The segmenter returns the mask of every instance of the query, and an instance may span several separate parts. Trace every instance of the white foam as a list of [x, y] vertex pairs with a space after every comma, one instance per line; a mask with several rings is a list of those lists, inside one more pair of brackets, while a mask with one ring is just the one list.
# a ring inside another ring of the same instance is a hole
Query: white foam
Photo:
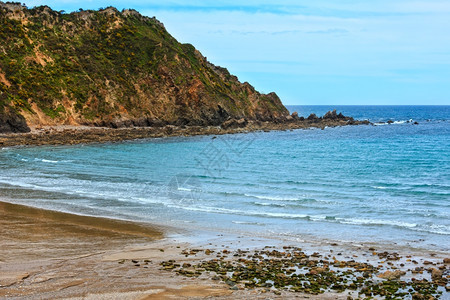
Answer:
[[371, 186], [372, 188], [377, 189], [387, 189], [387, 187], [379, 186]]
[[29, 188], [33, 189], [38, 188], [38, 186], [22, 182], [12, 182], [9, 180], [4, 180], [0, 179], [0, 183], [6, 184], [9, 185], [16, 186], [24, 188]]
[[188, 206], [168, 205], [169, 207], [176, 208], [184, 210], [193, 211], [205, 212], [210, 213], [231, 214], [251, 216], [270, 217], [278, 218], [293, 219], [302, 219], [309, 218], [309, 215], [299, 214], [294, 214], [282, 213], [270, 212], [250, 211], [246, 211], [231, 209], [215, 207], [199, 206], [196, 207], [192, 206]]
[[409, 228], [416, 228], [418, 225], [415, 223], [410, 223], [391, 220], [372, 219], [350, 218], [336, 218], [336, 220], [343, 224], [364, 225], [387, 225], [400, 227]]
[[283, 204], [270, 203], [262, 202], [254, 202], [255, 205], [261, 206], [265, 206], [280, 207], [284, 207], [287, 205]]
[[356, 225], [368, 225], [391, 226], [406, 228], [412, 230], [423, 231], [442, 234], [450, 234], [450, 230], [446, 226], [432, 225], [424, 228], [415, 223], [411, 223], [391, 220], [355, 218], [341, 218], [323, 215], [316, 215], [296, 214], [276, 212], [246, 211], [245, 211], [214, 207], [208, 207], [202, 206], [196, 207], [176, 206], [172, 205], [171, 207], [185, 210], [203, 212], [211, 213], [243, 215], [248, 216], [263, 217], [289, 219], [305, 219], [316, 222], [326, 222]]
[[51, 160], [45, 159], [41, 159], [35, 158], [35, 161], [39, 161], [47, 163], [58, 163], [58, 161]]
[[401, 124], [410, 123], [414, 120], [410, 119], [412, 120], [403, 120], [393, 121], [392, 123], [384, 122], [376, 122], [372, 124], [376, 126], [381, 126], [394, 124], [396, 125]]
[[312, 216], [311, 215], [310, 220], [315, 221], [323, 221], [327, 220], [328, 217], [325, 215], [318, 215], [316, 216]]
[[300, 199], [292, 197], [282, 197], [272, 196], [274, 197], [268, 196], [257, 195], [247, 194], [243, 194], [247, 197], [251, 197], [256, 198], [262, 200], [279, 201], [296, 201], [300, 200]]
[[169, 203], [168, 207], [182, 209], [182, 210], [195, 211], [211, 213], [215, 213], [234, 214], [239, 214], [237, 215], [246, 214], [242, 211], [222, 208], [212, 207], [200, 206], [202, 207], [186, 206], [182, 206], [170, 204]]
[[262, 225], [266, 225], [263, 223], [256, 222], [240, 221], [233, 221], [231, 222], [235, 224], [250, 225], [257, 225], [261, 226]]
[[429, 232], [432, 233], [444, 235], [450, 235], [450, 226], [433, 224], [431, 225], [420, 226], [416, 228], [414, 228], [414, 230], [419, 231]]

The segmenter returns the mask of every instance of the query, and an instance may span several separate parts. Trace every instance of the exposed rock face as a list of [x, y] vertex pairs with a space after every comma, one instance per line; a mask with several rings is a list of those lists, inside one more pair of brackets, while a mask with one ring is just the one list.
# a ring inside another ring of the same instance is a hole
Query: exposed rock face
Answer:
[[223, 129], [238, 128], [244, 128], [246, 125], [247, 127], [248, 121], [245, 119], [243, 118], [238, 120], [234, 119], [230, 119], [224, 122], [223, 123], [221, 126]]
[[[30, 126], [53, 125], [63, 124], [105, 126], [117, 128], [132, 126], [164, 126], [168, 124], [180, 126], [218, 126], [230, 119], [281, 122], [290, 114], [275, 93], [261, 94], [248, 83], [242, 83], [224, 68], [212, 64], [191, 45], [178, 43], [155, 18], [146, 17], [133, 10], [119, 11], [111, 7], [98, 11], [81, 11], [68, 14], [55, 11], [46, 6], [29, 9], [19, 4], [5, 3], [0, 2], [0, 100], [0, 125], [3, 131], [27, 131], [27, 126], [12, 125], [23, 123], [22, 115]], [[7, 113], [16, 110], [18, 114]]]
[[17, 113], [8, 109], [5, 109], [2, 113], [0, 109], [0, 133], [6, 133], [10, 132], [14, 133], [21, 132], [28, 132], [30, 131], [29, 127], [28, 127], [24, 117]]

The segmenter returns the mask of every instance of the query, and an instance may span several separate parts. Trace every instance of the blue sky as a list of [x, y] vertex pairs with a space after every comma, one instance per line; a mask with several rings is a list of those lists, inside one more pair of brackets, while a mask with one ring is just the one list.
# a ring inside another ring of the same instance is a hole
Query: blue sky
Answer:
[[57, 10], [73, 11], [79, 9], [97, 9], [101, 7], [114, 6], [120, 9], [133, 8], [145, 15], [155, 16], [164, 23], [168, 31], [181, 42], [191, 43], [213, 63], [227, 68], [242, 81], [248, 81], [260, 91], [267, 93], [275, 90], [285, 104], [358, 104], [362, 105], [379, 104], [413, 105], [426, 104], [450, 104], [450, 0], [344, 0], [340, 1], [330, 0], [307, 1], [303, 0], [262, 1], [250, 0], [244, 4], [240, 1], [146, 1], [132, 0], [124, 1], [54, 0], [42, 1], [23, 1], [28, 6], [47, 5]]

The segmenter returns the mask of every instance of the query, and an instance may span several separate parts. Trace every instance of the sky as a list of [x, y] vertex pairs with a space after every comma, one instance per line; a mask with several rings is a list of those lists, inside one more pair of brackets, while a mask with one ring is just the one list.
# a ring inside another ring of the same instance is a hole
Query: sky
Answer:
[[141, 14], [158, 18], [179, 42], [192, 44], [212, 63], [225, 67], [242, 82], [247, 81], [261, 92], [267, 93], [275, 91], [286, 105], [450, 105], [450, 0], [318, 0], [314, 1], [296, 0], [269, 1], [263, 0], [230, 1], [128, 0], [93, 1], [87, 0], [32, 0], [23, 2], [29, 7], [47, 5], [56, 10], [73, 11], [80, 9], [94, 9], [111, 6], [137, 9]]

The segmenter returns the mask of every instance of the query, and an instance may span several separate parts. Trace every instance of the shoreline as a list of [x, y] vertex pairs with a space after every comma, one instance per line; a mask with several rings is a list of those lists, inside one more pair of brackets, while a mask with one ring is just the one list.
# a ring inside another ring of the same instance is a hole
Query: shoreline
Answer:
[[[30, 207], [17, 198], [18, 205], [0, 199], [0, 233], [3, 239], [0, 243], [0, 298], [31, 299], [38, 297], [42, 299], [97, 299], [176, 299], [213, 297], [217, 299], [292, 299], [297, 298], [322, 299], [356, 299], [368, 297], [379, 299], [394, 297], [405, 299], [450, 299], [450, 253], [436, 250], [380, 241], [376, 243], [325, 239], [303, 234], [290, 238], [259, 233], [255, 234], [243, 230], [186, 229], [160, 225], [157, 219], [149, 223], [80, 215]], [[367, 123], [349, 124], [341, 120], [335, 121], [323, 121], [283, 123], [253, 123], [226, 129], [219, 127], [181, 127], [169, 125], [163, 127], [103, 128], [80, 126], [53, 126], [34, 128], [31, 133], [0, 135], [0, 147], [122, 142], [138, 139], [183, 136], [231, 134], [255, 131], [288, 130], [365, 124]]]
[[226, 241], [228, 248], [238, 249], [241, 242], [233, 244], [234, 241], [242, 240], [246, 243], [246, 247], [255, 249], [269, 245], [280, 247], [290, 244], [302, 244], [303, 248], [312, 251], [318, 250], [325, 251], [332, 246], [342, 252], [365, 250], [376, 247], [391, 252], [407, 253], [416, 256], [445, 258], [449, 253], [443, 250], [423, 248], [406, 245], [392, 244], [386, 241], [373, 242], [353, 240], [338, 240], [322, 238], [315, 239], [311, 236], [301, 235], [294, 240], [290, 237], [266, 235], [248, 231], [214, 231], [213, 229], [189, 228], [176, 227], [165, 224], [152, 223], [147, 221], [136, 221], [106, 216], [95, 216], [32, 206], [0, 198], [0, 213], [17, 214], [27, 218], [46, 219], [52, 222], [61, 223], [75, 227], [82, 227], [86, 230], [102, 232], [108, 236], [119, 235], [135, 238], [143, 238], [155, 241], [163, 239], [171, 239], [183, 244], [188, 244], [194, 247], [201, 247], [210, 244], [212, 240], [216, 240], [217, 247], [219, 247], [219, 240]]
[[240, 120], [230, 120], [220, 126], [181, 126], [167, 125], [160, 127], [130, 127], [118, 128], [64, 125], [47, 126], [33, 127], [30, 133], [0, 133], [0, 147], [27, 146], [56, 145], [69, 145], [97, 143], [119, 142], [150, 138], [173, 137], [207, 135], [219, 135], [245, 133], [263, 131], [282, 131], [299, 129], [320, 128], [356, 125], [367, 125], [372, 124], [368, 121], [359, 121], [349, 117], [335, 118], [315, 118], [309, 119], [285, 121], [281, 123]]
[[91, 216], [64, 212], [34, 207], [5, 201], [0, 198], [0, 213], [8, 215], [12, 215], [16, 214], [26, 218], [31, 218], [47, 220], [54, 223], [63, 223], [75, 227], [82, 227], [88, 231], [92, 231], [105, 232], [102, 234], [121, 235], [125, 235], [144, 238], [148, 238], [156, 240], [163, 238], [163, 229], [159, 226], [147, 223], [129, 221], [104, 217]]
[[[244, 265], [250, 263], [256, 256], [267, 255], [273, 261], [286, 263], [301, 254], [304, 262], [312, 265], [306, 267], [311, 280], [315, 280], [314, 271], [333, 270], [333, 263], [338, 266], [333, 272], [339, 272], [340, 263], [358, 277], [358, 268], [369, 268], [376, 282], [381, 281], [378, 276], [397, 276], [399, 271], [407, 282], [411, 278], [431, 280], [425, 285], [432, 291], [431, 276], [440, 276], [441, 284], [445, 281], [448, 287], [449, 264], [443, 264], [445, 253], [412, 253], [404, 249], [384, 249], [375, 245], [352, 245], [329, 243], [319, 241], [315, 244], [242, 236], [208, 232], [203, 238], [199, 232], [174, 234], [152, 225], [111, 219], [82, 216], [39, 209], [0, 201], [1, 229], [3, 238], [0, 249], [0, 297], [32, 298], [38, 295], [41, 299], [83, 297], [90, 296], [94, 298], [100, 294], [107, 299], [121, 298], [136, 299], [153, 299], [168, 298], [183, 299], [189, 296], [201, 298], [214, 296], [218, 299], [264, 299], [268, 297], [276, 299], [290, 299], [301, 295], [314, 299], [347, 299], [348, 293], [356, 298], [358, 294], [353, 290], [338, 293], [331, 291], [317, 294], [317, 288], [294, 291], [278, 286], [256, 286], [238, 278], [224, 278], [220, 270], [207, 270], [218, 262], [227, 263], [229, 269], [234, 264]], [[447, 296], [445, 285], [436, 288]], [[386, 281], [399, 282], [394, 278]], [[323, 261], [332, 264], [323, 266]], [[281, 267], [277, 272], [284, 274]]]

